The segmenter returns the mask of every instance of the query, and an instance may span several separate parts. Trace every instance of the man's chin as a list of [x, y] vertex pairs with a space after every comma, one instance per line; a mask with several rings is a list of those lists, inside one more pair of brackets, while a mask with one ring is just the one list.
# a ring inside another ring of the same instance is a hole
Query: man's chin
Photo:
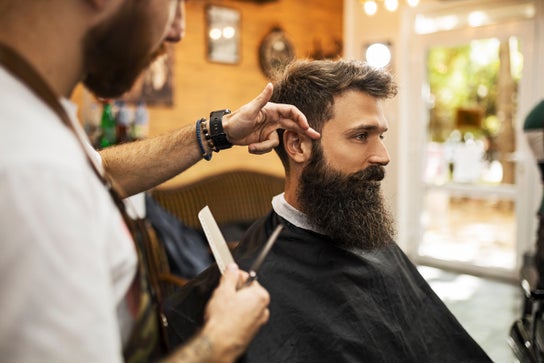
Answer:
[[129, 90], [130, 90], [130, 87], [126, 88], [125, 87], [121, 88], [113, 88], [109, 87], [107, 88], [97, 87], [91, 83], [83, 82], [83, 83], [88, 90], [98, 98], [104, 98], [102, 99], [111, 98], [117, 98], [121, 96]]
[[90, 74], [82, 81], [86, 88], [96, 96], [100, 98], [116, 98], [121, 96], [131, 89], [142, 72], [133, 71], [130, 75], [128, 73], [123, 77], [119, 77], [118, 74], [114, 75], [110, 75], [110, 77], [100, 77]]
[[155, 51], [152, 52], [150, 56], [150, 60], [148, 64], [148, 66], [161, 56], [166, 54], [167, 52], [167, 47], [166, 42], [162, 42]]
[[371, 188], [380, 188], [381, 186], [381, 181], [376, 180], [372, 180], [370, 181], [366, 181], [367, 186]]
[[166, 44], [163, 42], [155, 51], [150, 54], [146, 61], [143, 62], [138, 66], [133, 65], [133, 69], [123, 73], [122, 70], [112, 71], [108, 74], [99, 76], [92, 74], [88, 74], [83, 83], [87, 89], [99, 98], [114, 98], [119, 97], [131, 90], [134, 85], [142, 73], [158, 58], [167, 52]]

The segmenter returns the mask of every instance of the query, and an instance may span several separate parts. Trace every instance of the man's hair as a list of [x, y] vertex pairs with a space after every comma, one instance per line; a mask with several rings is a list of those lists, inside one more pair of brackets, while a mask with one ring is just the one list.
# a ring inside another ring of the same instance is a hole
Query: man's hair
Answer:
[[[284, 71], [274, 83], [274, 91], [271, 98], [272, 102], [292, 104], [304, 113], [311, 127], [320, 133], [325, 122], [333, 117], [334, 98], [349, 90], [361, 91], [373, 97], [381, 99], [394, 97], [397, 92], [397, 87], [389, 73], [382, 69], [373, 67], [364, 62], [344, 60], [319, 60], [315, 61], [299, 60], [288, 65]], [[289, 170], [288, 157], [285, 151], [283, 143], [283, 130], [279, 130], [280, 143], [275, 149], [283, 164], [287, 173]]]

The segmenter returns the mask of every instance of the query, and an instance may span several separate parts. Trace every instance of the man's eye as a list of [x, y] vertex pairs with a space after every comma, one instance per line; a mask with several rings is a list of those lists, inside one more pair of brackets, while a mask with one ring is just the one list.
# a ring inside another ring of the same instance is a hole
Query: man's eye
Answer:
[[361, 133], [363, 134], [359, 134], [355, 136], [356, 139], [362, 141], [366, 141], [368, 138], [368, 134], [366, 133]]
[[380, 139], [383, 140], [385, 139], [385, 134], [380, 134]]

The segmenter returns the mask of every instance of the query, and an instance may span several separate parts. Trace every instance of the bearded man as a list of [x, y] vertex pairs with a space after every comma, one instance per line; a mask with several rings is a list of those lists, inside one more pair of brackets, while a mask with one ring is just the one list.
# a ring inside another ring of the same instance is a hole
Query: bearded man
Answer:
[[[290, 130], [280, 131], [280, 144], [276, 149], [285, 169], [285, 192], [273, 198], [271, 212], [252, 226], [237, 248], [236, 257], [240, 265], [247, 268], [259, 253], [264, 243], [278, 224], [285, 226], [259, 272], [259, 281], [271, 294], [271, 320], [257, 335], [240, 361], [247, 362], [327, 362], [490, 362], [489, 357], [468, 334], [431, 289], [393, 239], [394, 234], [393, 221], [385, 206], [380, 189], [380, 182], [385, 176], [384, 168], [390, 161], [383, 139], [388, 127], [381, 101], [396, 95], [396, 87], [388, 73], [357, 61], [299, 61], [290, 65], [275, 85], [274, 101], [292, 103], [305, 113], [311, 126], [321, 133], [320, 140], [313, 140], [302, 134]], [[217, 280], [217, 269], [212, 267], [170, 300], [168, 310], [169, 320], [172, 328], [171, 341], [179, 343], [193, 332], [185, 330], [192, 325], [196, 329], [202, 320], [193, 311]]]

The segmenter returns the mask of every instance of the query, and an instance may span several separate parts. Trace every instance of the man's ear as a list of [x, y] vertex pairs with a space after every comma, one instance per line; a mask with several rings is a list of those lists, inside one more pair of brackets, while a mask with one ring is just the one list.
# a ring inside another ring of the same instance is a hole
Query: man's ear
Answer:
[[311, 158], [311, 154], [312, 148], [312, 143], [311, 139], [304, 135], [289, 130], [285, 130], [283, 134], [283, 141], [285, 150], [290, 159], [297, 163], [304, 163]]

